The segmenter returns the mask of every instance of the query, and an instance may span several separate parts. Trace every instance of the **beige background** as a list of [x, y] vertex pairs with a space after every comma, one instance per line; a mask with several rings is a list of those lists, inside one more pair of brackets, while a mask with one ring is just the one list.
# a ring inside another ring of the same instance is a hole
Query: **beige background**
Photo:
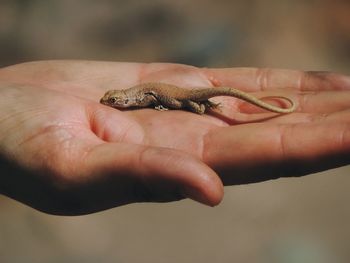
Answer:
[[[301, 178], [281, 179], [257, 184], [226, 187], [224, 203], [214, 208], [208, 208], [188, 200], [166, 204], [134, 204], [91, 215], [78, 217], [61, 217], [46, 215], [4, 197], [0, 197], [0, 262], [230, 262], [297, 263], [350, 262], [350, 191], [349, 166]], [[85, 1], [81, 0], [71, 1], [27, 1], [0, 1], [0, 66], [31, 60], [65, 58], [150, 62], [156, 61], [177, 62], [203, 66], [221, 67], [248, 66], [291, 68], [309, 70], [327, 70], [350, 74], [350, 1], [315, 1], [260, 0], [234, 1], [224, 0], [208, 1], [160, 1]]]

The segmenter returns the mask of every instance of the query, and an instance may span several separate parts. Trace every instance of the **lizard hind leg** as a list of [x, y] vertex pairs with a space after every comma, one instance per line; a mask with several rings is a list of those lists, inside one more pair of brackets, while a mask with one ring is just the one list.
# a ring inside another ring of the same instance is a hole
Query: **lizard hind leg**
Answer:
[[206, 104], [202, 103], [195, 102], [190, 100], [188, 100], [184, 102], [186, 107], [186, 108], [195, 113], [200, 114], [204, 114], [206, 110]]
[[158, 104], [156, 105], [156, 109], [160, 110], [175, 109], [179, 109], [183, 108], [183, 103], [180, 101], [176, 99], [169, 97], [162, 97], [158, 99]]

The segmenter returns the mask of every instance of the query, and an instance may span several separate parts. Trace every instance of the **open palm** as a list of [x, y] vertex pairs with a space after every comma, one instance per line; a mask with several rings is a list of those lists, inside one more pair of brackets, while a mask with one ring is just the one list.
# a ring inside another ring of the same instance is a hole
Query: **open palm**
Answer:
[[[0, 190], [4, 194], [46, 212], [60, 214], [81, 214], [93, 212], [133, 202], [177, 200], [188, 197], [209, 205], [214, 205], [221, 201], [223, 193], [222, 185], [255, 182], [285, 176], [298, 176], [347, 164], [349, 160], [350, 140], [349, 132], [350, 82], [348, 77], [329, 73], [310, 73], [283, 70], [235, 69], [200, 69], [188, 66], [169, 64], [146, 64], [74, 61], [49, 61], [22, 64], [0, 69], [0, 166], [5, 172], [0, 179]], [[126, 88], [142, 82], [164, 82], [186, 87], [231, 86], [260, 96], [283, 95], [290, 97], [296, 101], [298, 108], [295, 113], [283, 115], [269, 113], [232, 98], [218, 98], [222, 105], [222, 112], [203, 116], [183, 111], [171, 111], [161, 112], [150, 109], [119, 111], [97, 103], [106, 90]]]

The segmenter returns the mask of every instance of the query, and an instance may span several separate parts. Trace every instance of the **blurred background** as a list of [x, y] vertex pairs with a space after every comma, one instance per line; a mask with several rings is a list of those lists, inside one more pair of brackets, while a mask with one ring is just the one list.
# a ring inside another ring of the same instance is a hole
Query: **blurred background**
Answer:
[[[349, 166], [301, 178], [282, 179], [256, 184], [226, 187], [224, 201], [218, 207], [208, 208], [188, 200], [166, 204], [134, 204], [87, 216], [73, 217], [62, 217], [46, 215], [0, 195], [0, 262], [185, 262], [228, 262], [297, 263], [350, 262], [350, 187]], [[210, 67], [269, 67], [324, 71], [334, 71], [350, 75], [350, 0], [235, 0], [170, 1], [164, 0], [135, 1], [110, 0], [88, 1], [0, 0], [0, 67], [26, 61], [48, 59], [80, 59], [147, 62], [173, 62]]]

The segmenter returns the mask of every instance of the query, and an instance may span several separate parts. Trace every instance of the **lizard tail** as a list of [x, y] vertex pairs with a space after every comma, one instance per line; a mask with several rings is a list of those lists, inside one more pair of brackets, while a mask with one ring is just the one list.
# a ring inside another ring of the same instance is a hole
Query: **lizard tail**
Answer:
[[[255, 97], [251, 96], [255, 100], [249, 100], [252, 98], [247, 99], [244, 97], [241, 98], [241, 99], [246, 101], [259, 107], [267, 110], [272, 112], [279, 113], [290, 113], [295, 111], [296, 107], [296, 105], [294, 101], [288, 97], [282, 96], [268, 96], [260, 98], [259, 99]], [[287, 108], [284, 108], [276, 106], [273, 105], [265, 102], [261, 99], [270, 99], [268, 98], [276, 99], [280, 99], [288, 102], [291, 105]]]
[[[260, 98], [258, 98], [240, 90], [229, 87], [218, 87], [216, 88], [211, 88], [206, 90], [207, 98], [218, 96], [229, 96], [237, 98], [264, 109], [272, 112], [279, 113], [289, 113], [293, 112], [296, 108], [296, 104], [291, 98], [283, 96], [268, 96]], [[276, 106], [273, 105], [263, 101], [262, 99], [266, 99], [269, 98], [281, 99], [288, 102], [291, 105], [287, 108], [284, 108]], [[194, 99], [198, 93], [199, 96], [201, 94], [200, 93], [193, 92]]]

